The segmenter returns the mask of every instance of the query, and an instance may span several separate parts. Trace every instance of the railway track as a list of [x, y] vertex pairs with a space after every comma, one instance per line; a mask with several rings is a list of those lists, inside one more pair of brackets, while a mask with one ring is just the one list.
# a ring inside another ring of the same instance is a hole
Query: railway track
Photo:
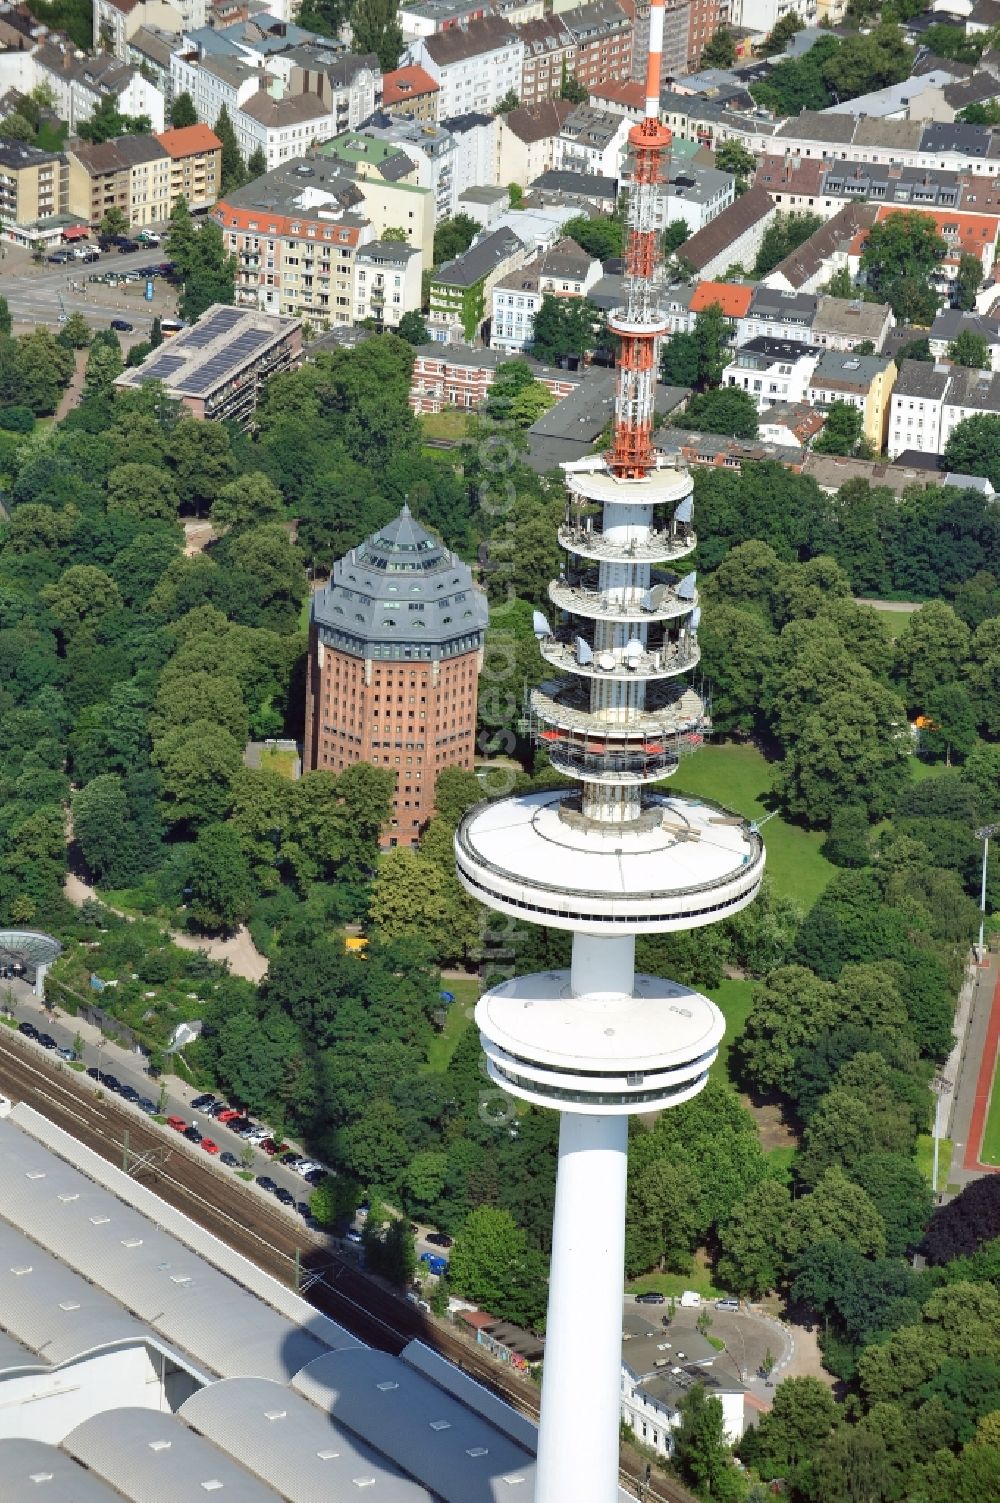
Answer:
[[[416, 1337], [532, 1420], [538, 1420], [538, 1390], [534, 1384], [502, 1369], [497, 1363], [342, 1258], [321, 1238], [275, 1210], [243, 1181], [222, 1174], [209, 1162], [203, 1163], [178, 1140], [115, 1098], [92, 1091], [75, 1073], [60, 1067], [18, 1035], [0, 1036], [0, 1092], [35, 1109], [109, 1162], [122, 1166], [127, 1152], [140, 1159], [158, 1149], [157, 1155], [137, 1165], [142, 1179], [166, 1202], [291, 1288], [300, 1277], [303, 1299], [368, 1344], [396, 1355]], [[621, 1485], [652, 1503], [697, 1503], [685, 1488], [660, 1475], [644, 1486], [645, 1464], [637, 1459], [621, 1466]]]

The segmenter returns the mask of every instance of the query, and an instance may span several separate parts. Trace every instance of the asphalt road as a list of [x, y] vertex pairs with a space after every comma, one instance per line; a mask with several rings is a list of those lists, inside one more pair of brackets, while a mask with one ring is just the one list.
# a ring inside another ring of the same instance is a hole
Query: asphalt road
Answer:
[[133, 270], [168, 259], [163, 246], [146, 248], [123, 256], [114, 251], [102, 254], [100, 261], [94, 263], [74, 262], [61, 265], [36, 265], [23, 253], [9, 251], [0, 265], [0, 290], [7, 299], [15, 326], [33, 327], [39, 325], [57, 328], [60, 313], [80, 311], [94, 328], [107, 327], [111, 319], [119, 316], [134, 324], [137, 338], [147, 334], [154, 317], [174, 312], [177, 290], [160, 278], [154, 282], [154, 303], [143, 301], [144, 282], [132, 284], [129, 292], [89, 282], [89, 277], [96, 273]]

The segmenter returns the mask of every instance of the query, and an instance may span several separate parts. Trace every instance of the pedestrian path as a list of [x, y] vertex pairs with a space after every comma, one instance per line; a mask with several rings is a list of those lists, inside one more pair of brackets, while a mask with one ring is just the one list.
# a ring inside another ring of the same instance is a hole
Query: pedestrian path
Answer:
[[1000, 1166], [981, 1163], [980, 1157], [1000, 1045], [1000, 977], [996, 963], [992, 963], [982, 971], [982, 981], [978, 990], [982, 997], [982, 1048], [975, 1077], [974, 1096], [962, 1162], [963, 1168], [976, 1174], [1000, 1172]]

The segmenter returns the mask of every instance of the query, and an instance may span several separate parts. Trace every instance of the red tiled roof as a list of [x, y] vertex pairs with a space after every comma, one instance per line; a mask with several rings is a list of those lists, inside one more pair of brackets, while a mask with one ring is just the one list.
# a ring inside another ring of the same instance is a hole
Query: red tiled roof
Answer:
[[155, 138], [171, 157], [176, 159], [191, 155], [218, 150], [222, 147], [221, 141], [207, 125], [198, 123], [190, 126], [165, 130], [157, 134]]
[[591, 87], [590, 92], [591, 96], [602, 101], [609, 100], [630, 109], [643, 108], [645, 103], [645, 84], [636, 80], [607, 80]]
[[714, 281], [702, 281], [695, 290], [689, 304], [690, 311], [696, 313], [705, 310], [714, 305], [718, 305], [725, 316], [729, 318], [738, 318], [746, 316], [755, 289], [752, 285], [723, 283]]
[[383, 75], [383, 105], [392, 106], [439, 90], [439, 84], [419, 64], [400, 68]]

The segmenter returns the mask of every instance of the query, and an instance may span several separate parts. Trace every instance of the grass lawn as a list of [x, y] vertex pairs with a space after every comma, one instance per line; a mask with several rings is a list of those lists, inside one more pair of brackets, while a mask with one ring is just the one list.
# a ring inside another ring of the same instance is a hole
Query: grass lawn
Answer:
[[695, 1255], [691, 1269], [685, 1273], [653, 1273], [641, 1276], [633, 1282], [625, 1284], [629, 1293], [660, 1292], [666, 1296], [679, 1298], [685, 1290], [692, 1290], [701, 1294], [703, 1299], [715, 1299], [727, 1291], [719, 1291], [712, 1282], [712, 1271], [700, 1249]]
[[428, 1049], [427, 1069], [432, 1073], [444, 1073], [462, 1037], [472, 1025], [472, 1010], [483, 990], [477, 978], [465, 978], [443, 978], [441, 989], [451, 991], [455, 996], [455, 1002], [449, 1005], [446, 1024], [441, 1033], [435, 1033], [430, 1042]]
[[991, 1094], [989, 1110], [984, 1131], [980, 1154], [980, 1162], [989, 1165], [1000, 1164], [1000, 1090], [995, 1072]]
[[716, 988], [707, 993], [719, 1007], [726, 1019], [726, 1032], [720, 1047], [718, 1058], [711, 1068], [711, 1075], [728, 1079], [728, 1059], [730, 1050], [743, 1030], [752, 1000], [753, 982], [726, 979]]
[[796, 1150], [794, 1146], [786, 1146], [772, 1149], [766, 1152], [766, 1157], [771, 1168], [782, 1183], [789, 1183], [791, 1176], [791, 1167], [795, 1156]]
[[277, 773], [289, 780], [293, 779], [297, 757], [296, 751], [265, 746], [261, 752], [261, 770]]
[[471, 414], [464, 410], [453, 408], [434, 414], [424, 414], [417, 419], [423, 438], [461, 441], [466, 435]]
[[[686, 759], [665, 788], [713, 799], [748, 818], [760, 818], [769, 812], [762, 800], [770, 793], [776, 770], [754, 747], [734, 744], [709, 745]], [[767, 849], [767, 869], [774, 891], [807, 909], [819, 898], [836, 870], [819, 851], [826, 835], [820, 831], [809, 831], [789, 823], [779, 814], [768, 820], [764, 833]]]
[[894, 638], [899, 636], [914, 613], [912, 610], [902, 611], [873, 608], [879, 616], [889, 635]]
[[[917, 1137], [915, 1156], [918, 1168], [929, 1184], [932, 1180], [933, 1158], [933, 1139], [931, 1134], [922, 1134]], [[953, 1145], [951, 1139], [940, 1139], [939, 1151], [938, 1189], [942, 1190], [947, 1186], [952, 1162]], [[991, 1162], [984, 1158], [982, 1162]]]

